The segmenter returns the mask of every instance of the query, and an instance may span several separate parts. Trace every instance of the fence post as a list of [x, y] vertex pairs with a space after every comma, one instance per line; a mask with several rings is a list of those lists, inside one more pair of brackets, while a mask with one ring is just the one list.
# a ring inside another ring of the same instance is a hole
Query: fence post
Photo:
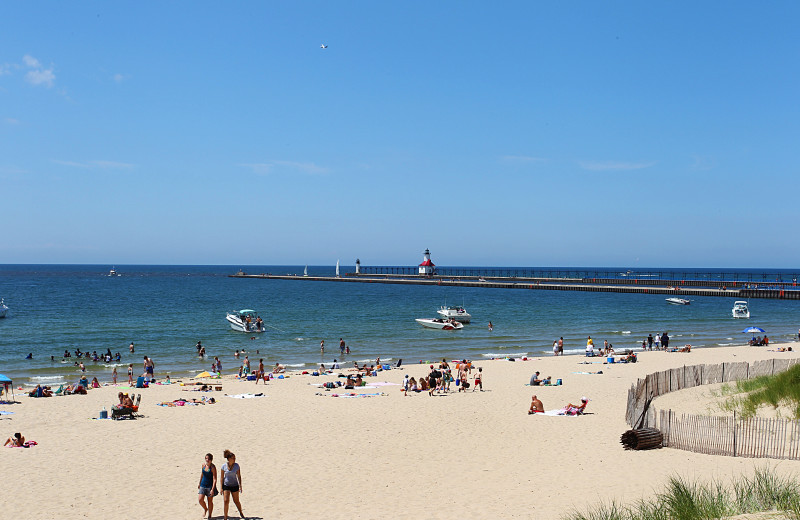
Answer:
[[734, 409], [733, 416], [733, 457], [737, 457], [737, 441], [736, 416], [736, 412]]

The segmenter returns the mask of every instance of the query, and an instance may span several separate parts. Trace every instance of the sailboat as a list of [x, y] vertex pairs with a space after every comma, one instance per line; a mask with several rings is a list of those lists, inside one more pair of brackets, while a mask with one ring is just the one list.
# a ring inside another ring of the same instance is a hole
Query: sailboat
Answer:
[[340, 277], [339, 265], [339, 261], [337, 258], [336, 269], [335, 274], [337, 278]]
[[308, 275], [308, 266], [306, 265], [304, 269], [304, 273], [303, 276], [307, 277]]

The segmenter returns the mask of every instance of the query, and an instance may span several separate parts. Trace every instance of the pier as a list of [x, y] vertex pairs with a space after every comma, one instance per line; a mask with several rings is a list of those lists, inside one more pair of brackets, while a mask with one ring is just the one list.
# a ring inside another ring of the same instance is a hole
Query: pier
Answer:
[[497, 289], [544, 290], [623, 293], [657, 294], [673, 296], [706, 296], [742, 299], [764, 298], [773, 299], [800, 300], [800, 289], [794, 280], [779, 280], [766, 283], [740, 280], [705, 279], [668, 279], [647, 277], [600, 277], [590, 278], [574, 276], [588, 271], [574, 271], [572, 277], [512, 276], [482, 276], [478, 274], [453, 275], [447, 276], [441, 273], [430, 275], [411, 274], [407, 272], [361, 273], [347, 273], [341, 277], [329, 276], [307, 276], [292, 274], [249, 274], [241, 272], [229, 276], [233, 278], [345, 283], [366, 283], [424, 285]]

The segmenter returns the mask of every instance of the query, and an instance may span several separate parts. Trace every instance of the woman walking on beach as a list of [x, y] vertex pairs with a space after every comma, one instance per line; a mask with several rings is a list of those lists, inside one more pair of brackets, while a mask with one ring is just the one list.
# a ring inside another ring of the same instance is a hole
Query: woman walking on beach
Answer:
[[[213, 508], [213, 498], [217, 492], [217, 471], [213, 461], [213, 456], [210, 452], [205, 455], [205, 461], [201, 471], [201, 478], [198, 486], [199, 504], [204, 508], [204, 516], [207, 512], [208, 519], [212, 518]], [[208, 503], [206, 504], [206, 498]]]
[[228, 520], [228, 513], [230, 498], [232, 497], [241, 517], [245, 519], [239, 499], [239, 494], [243, 491], [242, 488], [240, 468], [233, 453], [226, 449], [223, 454], [227, 462], [221, 469], [223, 495], [224, 499], [224, 520]]

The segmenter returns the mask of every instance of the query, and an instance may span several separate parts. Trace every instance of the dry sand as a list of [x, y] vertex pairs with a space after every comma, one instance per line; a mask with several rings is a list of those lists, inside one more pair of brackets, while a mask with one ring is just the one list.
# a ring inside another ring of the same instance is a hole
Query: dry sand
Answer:
[[[768, 465], [781, 474], [800, 474], [800, 462], [708, 456], [670, 449], [635, 452], [622, 450], [618, 438], [628, 428], [624, 421], [627, 392], [631, 384], [648, 373], [682, 365], [798, 356], [797, 352], [779, 353], [756, 347], [697, 349], [690, 353], [641, 352], [637, 365], [580, 364], [588, 359], [577, 356], [533, 358], [526, 361], [489, 360], [476, 363], [484, 369], [484, 392], [455, 393], [431, 397], [426, 393], [404, 397], [396, 385], [358, 392], [385, 392], [386, 396], [351, 399], [329, 397], [331, 393], [309, 385], [337, 378], [296, 375], [264, 385], [225, 379], [223, 393], [184, 392], [180, 385], [156, 386], [142, 391], [141, 419], [131, 421], [91, 420], [116, 401], [117, 386], [91, 390], [88, 395], [36, 399], [20, 396], [21, 404], [0, 406], [15, 414], [0, 418], [4, 438], [19, 431], [39, 445], [30, 449], [3, 449], [0, 453], [6, 480], [0, 494], [4, 518], [201, 519], [196, 491], [205, 452], [212, 452], [220, 468], [224, 448], [235, 452], [242, 471], [242, 502], [247, 518], [482, 518], [489, 517], [550, 519], [612, 499], [628, 503], [652, 495], [672, 474], [694, 479], [729, 478]], [[581, 417], [528, 416], [526, 411], [535, 392], [550, 410], [589, 396], [588, 414]], [[400, 383], [405, 375], [420, 376], [428, 373], [428, 365], [410, 365], [367, 380]], [[169, 408], [156, 406], [159, 401], [214, 395], [218, 404]], [[563, 386], [526, 387], [533, 371], [563, 379]], [[265, 398], [235, 400], [222, 395], [264, 392]], [[215, 500], [215, 517], [222, 518], [222, 495]], [[668, 397], [680, 404], [680, 393]]]

